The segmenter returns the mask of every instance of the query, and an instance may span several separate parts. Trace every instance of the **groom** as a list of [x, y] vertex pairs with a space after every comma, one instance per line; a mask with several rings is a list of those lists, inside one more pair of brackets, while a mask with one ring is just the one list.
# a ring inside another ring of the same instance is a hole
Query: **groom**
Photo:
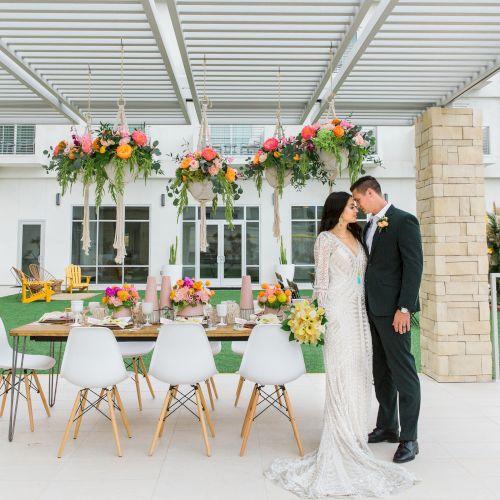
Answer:
[[[373, 348], [373, 372], [376, 395], [379, 405], [376, 427], [368, 436], [368, 443], [376, 443], [386, 441], [400, 443], [393, 460], [398, 464], [413, 460], [418, 453], [417, 428], [420, 405], [420, 385], [411, 348], [410, 314], [419, 311], [419, 290], [423, 266], [422, 246], [418, 221], [414, 216], [393, 206], [384, 199], [380, 185], [374, 177], [365, 176], [358, 179], [350, 188], [354, 199], [363, 212], [372, 216], [364, 231], [363, 240], [368, 257], [365, 279], [366, 303], [372, 336]], [[401, 431], [399, 435], [398, 406], [398, 394]]]

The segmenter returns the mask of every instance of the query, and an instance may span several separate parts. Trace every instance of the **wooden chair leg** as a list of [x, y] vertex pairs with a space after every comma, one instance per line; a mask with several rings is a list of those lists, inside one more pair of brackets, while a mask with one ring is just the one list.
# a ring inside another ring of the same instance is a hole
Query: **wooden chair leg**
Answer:
[[153, 399], [155, 399], [155, 395], [150, 379], [143, 360], [142, 356], [141, 355], [138, 359], [140, 363], [144, 377], [145, 378], [150, 392]]
[[[165, 414], [165, 418], [163, 420], [160, 430], [159, 437], [161, 438], [163, 435], [164, 430], [168, 416], [168, 411], [169, 413], [170, 406], [173, 401], [174, 395], [174, 390], [173, 390], [168, 393], [169, 400], [167, 406], [167, 410]], [[176, 394], [177, 390], [178, 386], [176, 386], [175, 391]]]
[[139, 379], [138, 369], [136, 361], [136, 358], [132, 358], [132, 362], [134, 371], [134, 377], [136, 388], [139, 410], [142, 411], [142, 403], [140, 386]]
[[71, 428], [78, 406], [80, 402], [81, 394], [82, 391], [79, 391], [76, 397], [75, 402], [71, 411], [68, 422], [65, 429], [63, 436], [58, 452], [57, 457], [61, 458], [68, 438]]
[[38, 374], [34, 371], [33, 370], [32, 374], [39, 393], [41, 399], [47, 415], [48, 416], [50, 417], [51, 415], [50, 409], [47, 403], [47, 402], [42, 386], [38, 377]]
[[31, 433], [32, 432], [34, 432], [34, 420], [33, 415], [32, 404], [30, 388], [29, 374], [26, 372], [24, 376], [24, 380], [26, 396], [30, 426]]
[[0, 417], [2, 417], [4, 412], [6, 402], [7, 398], [7, 395], [10, 389], [10, 386], [11, 372], [9, 372], [5, 380], [4, 393], [2, 398], [2, 402], [0, 408]]
[[276, 395], [277, 393], [278, 402], [280, 406], [283, 406], [282, 400], [280, 392], [280, 389], [278, 385], [275, 385]]
[[256, 410], [257, 403], [259, 398], [259, 392], [256, 387], [256, 393], [253, 399], [252, 403], [252, 407], [250, 408], [250, 412], [246, 426], [245, 431], [244, 429], [242, 444], [240, 450], [240, 456], [243, 456], [245, 452], [248, 439], [250, 433], [254, 418]]
[[172, 394], [173, 389], [170, 389], [168, 393], [165, 398], [164, 402], [154, 434], [152, 440], [149, 451], [149, 456], [152, 456], [156, 447], [158, 439], [160, 436], [160, 432], [164, 426], [164, 421], [170, 401]]
[[120, 396], [117, 386], [113, 386], [113, 390], [120, 412], [121, 417], [128, 437], [130, 438], [132, 437], [130, 428], [128, 420], [123, 403]]
[[83, 413], [87, 402], [87, 399], [88, 389], [85, 389], [82, 396], [81, 403], [80, 403], [78, 412], [77, 419], [74, 432], [73, 439], [77, 439], [82, 421], [83, 417]]
[[241, 376], [240, 376], [236, 392], [236, 396], [234, 406], [237, 407], [237, 406], [245, 379]]
[[218, 395], [217, 391], [213, 377], [209, 377], [211, 378], [209, 379], [211, 383], [214, 394], [216, 399], [218, 399]]
[[201, 390], [198, 384], [195, 390], [196, 400], [198, 409], [198, 413], [204, 441], [207, 456], [211, 456], [211, 450], [208, 438], [205, 421], [203, 408], [202, 407], [200, 394]]
[[122, 458], [122, 450], [119, 437], [113, 401], [112, 396], [112, 390], [107, 390], [107, 397], [109, 410], [111, 421], [117, 452], [118, 456]]
[[215, 407], [214, 406], [214, 402], [211, 389], [209, 379], [205, 380], [205, 384], [206, 384], [211, 406], [212, 411], [214, 411]]
[[212, 437], [215, 437], [215, 432], [214, 428], [206, 402], [202, 392], [201, 388], [198, 383], [198, 385], [202, 406], [204, 411], [208, 426], [211, 432]]
[[284, 386], [282, 391], [285, 399], [286, 406], [295, 438], [296, 440], [299, 451], [299, 455], [302, 457], [304, 454], [304, 452], [300, 437], [296, 423], [291, 403], [287, 392]]
[[250, 415], [250, 411], [252, 407], [254, 398], [255, 398], [257, 393], [258, 393], [257, 384], [255, 384], [253, 389], [251, 395], [247, 408], [240, 435], [242, 438], [247, 425], [249, 416]]
[[96, 409], [99, 409], [99, 407], [105, 392], [105, 389], [101, 389], [100, 394], [98, 400], [96, 404]]

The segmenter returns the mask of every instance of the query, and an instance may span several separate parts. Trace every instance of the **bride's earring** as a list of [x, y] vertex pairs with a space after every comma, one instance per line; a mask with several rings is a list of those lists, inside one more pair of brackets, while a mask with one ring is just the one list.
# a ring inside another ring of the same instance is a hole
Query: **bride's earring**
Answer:
[[342, 216], [341, 217], [340, 215], [338, 224], [341, 229], [344, 225], [344, 220]]

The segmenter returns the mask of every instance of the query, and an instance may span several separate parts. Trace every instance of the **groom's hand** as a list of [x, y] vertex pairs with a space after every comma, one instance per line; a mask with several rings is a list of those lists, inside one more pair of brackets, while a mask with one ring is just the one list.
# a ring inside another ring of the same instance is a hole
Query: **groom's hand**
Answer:
[[403, 334], [410, 331], [410, 313], [404, 313], [399, 310], [397, 310], [395, 314], [394, 319], [392, 325], [396, 333]]

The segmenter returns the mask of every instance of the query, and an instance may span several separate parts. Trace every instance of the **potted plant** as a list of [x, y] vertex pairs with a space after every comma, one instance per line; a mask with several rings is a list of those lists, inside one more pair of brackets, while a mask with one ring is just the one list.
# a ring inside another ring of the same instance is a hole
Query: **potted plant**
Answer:
[[258, 293], [258, 301], [261, 306], [264, 307], [264, 314], [275, 314], [277, 315], [281, 313], [281, 308], [291, 304], [291, 292], [289, 289], [283, 290], [279, 284], [270, 285], [266, 282], [261, 284], [261, 289]]
[[172, 282], [176, 282], [182, 278], [182, 264], [177, 264], [178, 241], [178, 237], [176, 237], [175, 244], [171, 244], [169, 248], [169, 261], [168, 265], [164, 265], [162, 269], [162, 276], [170, 276]]
[[139, 299], [139, 295], [135, 287], [125, 283], [122, 287], [116, 285], [111, 287], [106, 288], [102, 303], [106, 305], [111, 310], [113, 317], [132, 317], [131, 308], [135, 306]]
[[[286, 250], [283, 243], [283, 236], [280, 239], [280, 246], [279, 265], [277, 265], [276, 270], [283, 278], [284, 280], [288, 280], [292, 281], [294, 277], [295, 264], [289, 264], [287, 259]], [[286, 281], [284, 284], [286, 285]]]
[[215, 295], [214, 291], [208, 288], [210, 282], [197, 281], [192, 278], [186, 277], [183, 279], [178, 280], [174, 286], [170, 295], [174, 310], [178, 316], [204, 316], [203, 306], [209, 302], [211, 298]]
[[[487, 249], [489, 264], [489, 273], [500, 273], [500, 226], [495, 204], [493, 207], [493, 212], [487, 214]], [[500, 300], [500, 285], [497, 279], [497, 296]], [[500, 307], [497, 303], [497, 308]]]

